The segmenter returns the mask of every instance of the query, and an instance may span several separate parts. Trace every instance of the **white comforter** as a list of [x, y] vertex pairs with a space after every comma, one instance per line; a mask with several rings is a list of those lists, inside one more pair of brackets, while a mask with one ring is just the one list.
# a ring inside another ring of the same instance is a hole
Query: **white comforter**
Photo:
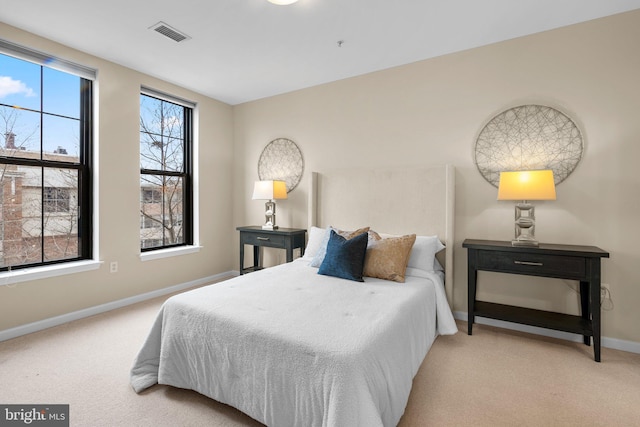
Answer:
[[131, 372], [131, 383], [135, 391], [139, 392], [157, 383], [193, 390], [234, 407], [268, 426], [396, 426], [404, 411], [412, 384], [412, 380], [437, 334], [451, 334], [457, 331], [439, 276], [431, 273], [429, 278], [408, 277], [404, 284], [368, 278], [362, 283], [320, 275], [301, 258], [291, 263], [270, 268], [181, 294], [168, 299], [161, 309], [147, 339], [137, 357]]

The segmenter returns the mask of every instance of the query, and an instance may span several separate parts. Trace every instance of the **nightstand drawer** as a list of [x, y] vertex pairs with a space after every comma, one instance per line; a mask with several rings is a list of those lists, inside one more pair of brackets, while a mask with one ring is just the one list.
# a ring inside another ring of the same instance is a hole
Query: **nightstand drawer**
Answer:
[[529, 253], [520, 253], [496, 251], [480, 251], [478, 254], [478, 268], [489, 270], [520, 274], [537, 275], [579, 280], [585, 277], [586, 273], [586, 262], [584, 257], [579, 257], [556, 255], [552, 255]]
[[242, 239], [242, 243], [250, 245], [283, 248], [285, 247], [285, 236], [281, 235], [278, 235], [267, 232], [259, 233], [261, 232], [254, 232], [252, 233], [243, 234]]

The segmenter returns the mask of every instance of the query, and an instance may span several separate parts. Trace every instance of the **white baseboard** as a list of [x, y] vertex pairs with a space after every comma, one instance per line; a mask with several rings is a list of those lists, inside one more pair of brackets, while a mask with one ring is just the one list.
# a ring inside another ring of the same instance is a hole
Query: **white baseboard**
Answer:
[[0, 342], [56, 326], [76, 320], [113, 310], [154, 298], [209, 283], [216, 282], [228, 277], [237, 275], [237, 272], [231, 271], [215, 275], [176, 285], [127, 298], [80, 310], [54, 317], [0, 331]]
[[[576, 342], [583, 342], [583, 336], [576, 334], [542, 328], [486, 318], [476, 317], [475, 323], [523, 332]], [[640, 354], [640, 343], [612, 338], [602, 337], [601, 342], [602, 347], [625, 351]], [[468, 321], [468, 313], [456, 311], [453, 316], [459, 320]]]

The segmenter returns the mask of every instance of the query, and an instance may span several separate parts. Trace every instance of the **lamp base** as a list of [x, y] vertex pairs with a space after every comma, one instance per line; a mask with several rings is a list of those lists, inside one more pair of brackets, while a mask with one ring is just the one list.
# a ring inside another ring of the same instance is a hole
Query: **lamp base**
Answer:
[[265, 222], [261, 229], [266, 230], [274, 230], [278, 228], [276, 224], [276, 203], [272, 200], [268, 200], [265, 204]]
[[529, 247], [538, 247], [540, 243], [536, 240], [519, 240], [515, 239], [517, 240], [512, 240], [512, 246]]
[[535, 210], [534, 206], [526, 201], [524, 201], [515, 205], [515, 237], [512, 241], [512, 246], [536, 247], [540, 245], [535, 238]]

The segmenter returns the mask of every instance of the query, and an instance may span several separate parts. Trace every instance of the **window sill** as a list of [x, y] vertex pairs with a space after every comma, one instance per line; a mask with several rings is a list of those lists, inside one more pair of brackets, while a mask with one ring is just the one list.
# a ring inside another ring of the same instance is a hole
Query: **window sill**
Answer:
[[98, 269], [103, 262], [94, 260], [86, 260], [45, 266], [28, 268], [4, 272], [0, 273], [0, 286], [5, 285], [10, 285], [16, 283], [64, 275], [93, 270]]
[[166, 249], [162, 249], [154, 251], [144, 252], [139, 255], [142, 262], [147, 261], [177, 256], [193, 253], [199, 252], [202, 246], [185, 246], [183, 247], [174, 248]]

